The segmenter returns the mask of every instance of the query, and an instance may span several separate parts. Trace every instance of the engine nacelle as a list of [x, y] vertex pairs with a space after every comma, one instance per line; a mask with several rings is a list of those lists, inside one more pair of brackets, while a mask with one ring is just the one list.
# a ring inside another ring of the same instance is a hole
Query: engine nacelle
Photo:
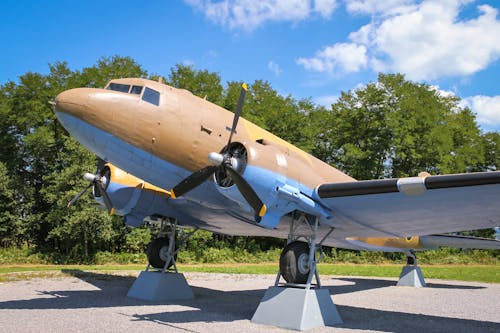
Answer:
[[[116, 215], [124, 216], [125, 223], [134, 227], [140, 226], [145, 218], [151, 216], [168, 216], [166, 201], [170, 196], [169, 192], [144, 181], [128, 173], [107, 162], [99, 174], [106, 179], [104, 188], [110, 199]], [[94, 187], [93, 193], [95, 200], [99, 203], [104, 206], [104, 199]]]
[[[279, 143], [262, 139], [249, 142], [233, 142], [229, 147], [231, 159], [238, 163], [231, 162], [233, 169], [241, 174], [254, 190], [267, 207], [267, 212], [262, 218], [256, 217], [260, 225], [267, 228], [275, 228], [283, 216], [293, 211], [297, 210], [317, 216], [331, 217], [326, 211], [311, 198], [315, 187], [308, 187], [303, 184], [319, 184], [325, 181], [320, 174], [300, 172], [304, 170], [309, 170], [314, 162], [309, 155], [299, 150], [295, 150]], [[215, 179], [221, 194], [243, 206], [246, 202], [242, 195], [235, 187], [229, 176], [223, 171], [215, 173]]]

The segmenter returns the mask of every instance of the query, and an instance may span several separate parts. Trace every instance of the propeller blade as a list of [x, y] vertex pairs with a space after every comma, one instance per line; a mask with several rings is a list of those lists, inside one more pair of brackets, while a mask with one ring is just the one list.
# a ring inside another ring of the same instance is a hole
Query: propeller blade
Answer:
[[108, 195], [104, 189], [101, 182], [100, 181], [96, 181], [95, 183], [100, 193], [103, 198], [104, 202], [109, 214], [112, 215], [114, 214], [114, 209], [110, 199]]
[[236, 185], [240, 192], [248, 203], [254, 210], [257, 216], [262, 217], [266, 212], [267, 207], [260, 199], [248, 182], [237, 172], [230, 167], [225, 167], [226, 171]]
[[71, 207], [90, 187], [92, 187], [93, 184], [91, 183], [81, 191], [74, 197], [69, 202], [67, 206], [67, 207]]
[[206, 180], [217, 170], [218, 166], [208, 166], [193, 173], [178, 184], [170, 191], [171, 195], [170, 197], [174, 199], [181, 196], [190, 191], [198, 186]]
[[238, 122], [242, 109], [245, 96], [248, 88], [245, 82], [241, 86], [241, 90], [237, 105], [234, 114], [233, 122], [229, 138], [226, 147], [228, 147], [231, 142], [232, 138], [233, 135], [236, 129]]

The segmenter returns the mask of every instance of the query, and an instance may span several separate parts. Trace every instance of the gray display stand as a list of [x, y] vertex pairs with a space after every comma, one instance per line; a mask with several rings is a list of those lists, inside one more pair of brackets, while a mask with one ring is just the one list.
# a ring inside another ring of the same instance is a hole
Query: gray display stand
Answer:
[[184, 300], [194, 299], [194, 295], [183, 274], [157, 271], [142, 271], [128, 291], [127, 296], [133, 298], [150, 301], [161, 301]]
[[407, 286], [420, 288], [423, 287], [427, 287], [421, 271], [420, 267], [416, 265], [407, 265], [403, 267], [397, 286]]
[[307, 330], [318, 327], [329, 326], [342, 323], [342, 320], [332, 300], [328, 289], [313, 289], [303, 288], [281, 287], [274, 286], [268, 289], [260, 303], [251, 321], [255, 323], [275, 326], [283, 328], [298, 330]]

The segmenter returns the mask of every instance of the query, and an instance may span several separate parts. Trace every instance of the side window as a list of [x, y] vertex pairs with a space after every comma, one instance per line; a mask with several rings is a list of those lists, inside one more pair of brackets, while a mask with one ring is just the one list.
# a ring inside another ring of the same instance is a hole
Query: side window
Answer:
[[146, 87], [143, 94], [142, 99], [143, 100], [147, 102], [158, 106], [159, 105], [160, 93], [157, 91]]
[[128, 93], [130, 86], [131, 85], [115, 83], [110, 83], [107, 88], [109, 90], [121, 92]]
[[133, 86], [132, 87], [130, 93], [133, 94], [135, 94], [140, 95], [142, 91], [142, 88], [144, 87], [135, 85]]

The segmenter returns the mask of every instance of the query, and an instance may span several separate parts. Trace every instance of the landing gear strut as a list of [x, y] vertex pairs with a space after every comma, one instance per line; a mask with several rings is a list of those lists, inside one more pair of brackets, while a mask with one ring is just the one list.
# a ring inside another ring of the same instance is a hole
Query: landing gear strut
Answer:
[[[275, 286], [279, 286], [281, 277], [283, 277], [286, 282], [285, 286], [302, 287], [308, 289], [312, 286], [317, 288], [321, 288], [321, 284], [317, 268], [317, 264], [321, 261], [324, 256], [322, 245], [327, 238], [334, 230], [332, 227], [319, 243], [316, 243], [317, 230], [319, 226], [319, 219], [302, 213], [293, 213], [287, 244], [280, 257], [280, 270], [276, 279]], [[316, 253], [319, 249], [320, 256], [316, 259]], [[316, 284], [312, 284], [313, 278], [316, 280]]]
[[178, 228], [178, 224], [177, 220], [167, 219], [163, 219], [159, 237], [151, 242], [147, 250], [148, 260], [148, 264], [146, 270], [142, 271], [129, 290], [127, 296], [144, 300], [153, 301], [162, 301], [185, 300], [194, 298], [193, 293], [186, 280], [183, 274], [179, 274], [176, 265], [177, 254], [179, 250], [185, 243], [196, 231], [186, 232]]

